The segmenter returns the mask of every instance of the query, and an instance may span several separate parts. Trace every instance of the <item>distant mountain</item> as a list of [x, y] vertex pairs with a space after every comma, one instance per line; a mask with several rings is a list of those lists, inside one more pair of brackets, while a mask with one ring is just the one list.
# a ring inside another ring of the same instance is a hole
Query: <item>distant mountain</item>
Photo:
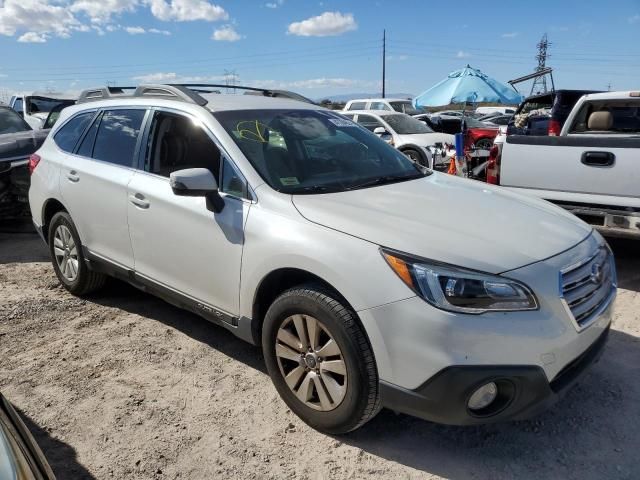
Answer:
[[[348, 94], [334, 95], [322, 97], [317, 99], [317, 101], [321, 101], [325, 99], [328, 99], [333, 102], [345, 102], [353, 99], [364, 98], [378, 98], [381, 96], [380, 92], [376, 93], [352, 93]], [[387, 93], [384, 95], [388, 98], [405, 98], [407, 99], [415, 97], [413, 94], [405, 93]]]

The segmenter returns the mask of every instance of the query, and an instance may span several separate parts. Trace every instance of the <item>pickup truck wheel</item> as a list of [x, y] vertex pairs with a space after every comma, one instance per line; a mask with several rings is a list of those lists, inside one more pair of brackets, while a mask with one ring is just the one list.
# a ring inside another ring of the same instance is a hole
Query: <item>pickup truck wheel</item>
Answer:
[[277, 390], [289, 408], [305, 422], [317, 430], [331, 434], [343, 434], [358, 428], [376, 415], [380, 409], [377, 372], [372, 351], [367, 339], [355, 318], [355, 314], [333, 295], [320, 287], [310, 285], [288, 290], [276, 299], [267, 312], [263, 327], [262, 344], [267, 368]]
[[54, 215], [50, 223], [48, 235], [48, 242], [54, 270], [59, 280], [68, 291], [76, 295], [84, 295], [102, 287], [105, 281], [105, 276], [99, 273], [90, 270], [85, 263], [80, 239], [74, 224], [69, 214], [65, 212], [59, 212]]

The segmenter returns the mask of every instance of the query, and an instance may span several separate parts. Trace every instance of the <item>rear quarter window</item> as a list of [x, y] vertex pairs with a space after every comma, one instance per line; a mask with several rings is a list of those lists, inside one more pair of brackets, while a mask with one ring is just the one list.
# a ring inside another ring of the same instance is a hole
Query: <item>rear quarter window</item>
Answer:
[[54, 141], [59, 148], [67, 152], [73, 152], [74, 148], [84, 131], [95, 114], [93, 111], [78, 114], [65, 123], [54, 135]]

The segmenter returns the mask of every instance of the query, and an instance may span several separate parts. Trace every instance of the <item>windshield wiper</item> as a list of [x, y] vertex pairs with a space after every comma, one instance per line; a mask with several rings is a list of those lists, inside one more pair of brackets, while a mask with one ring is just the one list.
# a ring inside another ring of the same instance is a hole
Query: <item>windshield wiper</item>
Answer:
[[410, 180], [424, 177], [427, 173], [416, 173], [418, 174], [405, 175], [401, 176], [393, 175], [388, 175], [375, 178], [358, 184], [352, 185], [346, 188], [346, 190], [352, 190], [369, 187], [371, 186], [382, 185], [406, 180]]

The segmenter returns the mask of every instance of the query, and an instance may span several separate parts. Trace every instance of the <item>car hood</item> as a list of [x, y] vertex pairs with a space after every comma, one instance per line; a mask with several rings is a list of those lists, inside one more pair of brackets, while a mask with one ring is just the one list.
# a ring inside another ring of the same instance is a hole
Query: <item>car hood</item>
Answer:
[[0, 135], [0, 162], [14, 161], [24, 159], [37, 150], [42, 145], [50, 130], [28, 130], [20, 132], [4, 134]]
[[400, 141], [399, 145], [408, 144], [414, 144], [423, 147], [431, 146], [438, 142], [451, 144], [455, 144], [455, 137], [452, 135], [444, 133], [433, 132], [433, 133], [402, 135], [398, 135]]
[[376, 187], [337, 193], [313, 195], [293, 195], [292, 201], [302, 216], [310, 221], [363, 239], [376, 244], [425, 258], [491, 273], [500, 273], [548, 258], [572, 247], [587, 237], [593, 231], [590, 227], [560, 208], [549, 203], [477, 182], [444, 174], [434, 173], [424, 178]]

